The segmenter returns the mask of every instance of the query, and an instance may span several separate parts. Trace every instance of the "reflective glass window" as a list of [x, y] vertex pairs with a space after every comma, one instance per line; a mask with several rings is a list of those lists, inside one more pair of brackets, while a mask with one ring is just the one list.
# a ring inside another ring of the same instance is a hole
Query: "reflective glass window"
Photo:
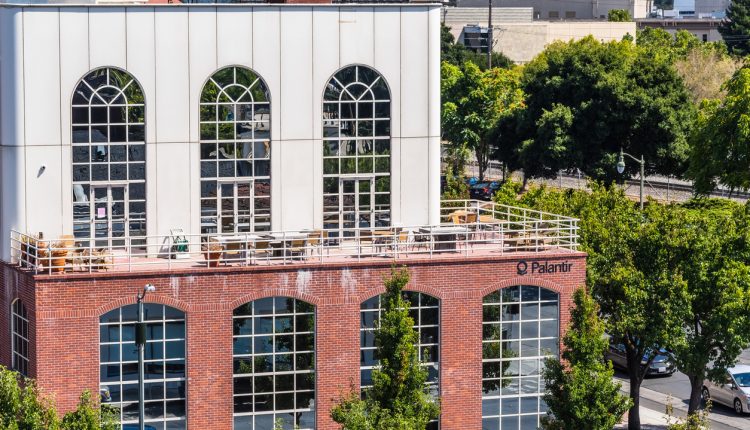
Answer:
[[16, 299], [13, 303], [11, 309], [12, 355], [12, 369], [26, 376], [28, 375], [29, 357], [29, 322], [27, 312], [25, 307], [20, 300]]

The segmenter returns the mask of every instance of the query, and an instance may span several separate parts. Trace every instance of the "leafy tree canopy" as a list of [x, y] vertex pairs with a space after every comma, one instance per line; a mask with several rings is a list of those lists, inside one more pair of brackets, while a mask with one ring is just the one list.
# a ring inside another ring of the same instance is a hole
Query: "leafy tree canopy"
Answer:
[[720, 25], [718, 29], [730, 52], [734, 53], [738, 55], [745, 56], [750, 53], [750, 0], [733, 0], [730, 4], [726, 11], [726, 16]]
[[[577, 41], [553, 43], [525, 67], [520, 87], [526, 95], [526, 108], [505, 119], [501, 119], [499, 125], [501, 139], [495, 156], [513, 168], [522, 168], [527, 177], [554, 178], [560, 169], [578, 168], [593, 178], [610, 182], [620, 177], [615, 170], [616, 159], [621, 149], [637, 156], [642, 154], [648, 162], [646, 173], [679, 174], [684, 171], [688, 154], [687, 135], [695, 113], [689, 95], [672, 65], [670, 56], [655, 50], [636, 46], [628, 41], [602, 43], [589, 36]], [[640, 169], [635, 163], [628, 163], [625, 175], [633, 175]]]
[[622, 9], [610, 9], [607, 16], [609, 22], [628, 22], [633, 21], [629, 11]]
[[688, 176], [693, 179], [696, 192], [708, 195], [719, 183], [733, 190], [750, 190], [750, 68], [742, 68], [724, 85], [727, 93], [725, 100], [706, 100], [701, 104], [691, 139], [690, 166]]
[[457, 172], [463, 172], [463, 163], [471, 152], [476, 155], [480, 172], [480, 181], [488, 164], [492, 149], [491, 133], [501, 117], [506, 116], [523, 105], [523, 94], [520, 88], [520, 69], [505, 69], [495, 68], [483, 71], [470, 61], [459, 67], [443, 61], [441, 71], [441, 84], [443, 108], [441, 113], [443, 136], [449, 143], [447, 149]]

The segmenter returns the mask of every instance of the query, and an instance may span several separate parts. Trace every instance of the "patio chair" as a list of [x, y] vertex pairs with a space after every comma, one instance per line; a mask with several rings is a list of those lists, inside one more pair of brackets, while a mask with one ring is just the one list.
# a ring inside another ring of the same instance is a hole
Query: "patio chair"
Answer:
[[427, 250], [429, 250], [431, 246], [432, 242], [432, 236], [428, 233], [421, 233], [418, 231], [409, 231], [409, 241], [412, 245], [412, 250], [414, 250], [418, 247], [423, 247]]
[[306, 257], [307, 245], [307, 240], [302, 239], [298, 240], [291, 240], [290, 247], [286, 251], [292, 258], [296, 257], [300, 257], [300, 259], [304, 259]]
[[359, 235], [358, 246], [359, 254], [362, 255], [362, 250], [364, 246], [368, 246], [372, 249], [374, 245], [374, 240], [373, 236], [372, 231], [368, 230], [360, 230]]
[[313, 252], [317, 252], [318, 256], [322, 256], [323, 247], [324, 249], [325, 247], [327, 255], [330, 255], [330, 250], [325, 244], [328, 237], [328, 232], [325, 230], [313, 230], [308, 234], [308, 238], [307, 243], [311, 250], [311, 255]]
[[227, 242], [224, 246], [224, 250], [222, 254], [222, 262], [226, 265], [230, 262], [242, 262], [245, 258], [245, 253], [242, 247], [240, 242]]
[[270, 246], [270, 241], [266, 240], [255, 241], [252, 251], [252, 255], [253, 259], [257, 262], [257, 257], [265, 257], [267, 263], [269, 261], [271, 256], [273, 256], [274, 249]]

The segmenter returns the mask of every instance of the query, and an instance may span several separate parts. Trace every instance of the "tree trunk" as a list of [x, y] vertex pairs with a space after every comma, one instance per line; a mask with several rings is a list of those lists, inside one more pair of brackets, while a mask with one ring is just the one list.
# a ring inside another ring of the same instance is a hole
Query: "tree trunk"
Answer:
[[479, 182], [484, 182], [484, 174], [488, 164], [488, 157], [483, 148], [477, 148], [475, 151], [478, 169], [478, 174]]
[[640, 364], [639, 360], [634, 367], [629, 361], [628, 365], [629, 369], [629, 376], [630, 386], [629, 393], [632, 400], [633, 404], [628, 413], [628, 430], [641, 430], [639, 409], [640, 391], [641, 380], [638, 375]]
[[697, 413], [700, 408], [701, 402], [701, 392], [703, 384], [703, 375], [688, 375], [690, 380], [691, 388], [689, 403], [688, 414], [691, 415]]

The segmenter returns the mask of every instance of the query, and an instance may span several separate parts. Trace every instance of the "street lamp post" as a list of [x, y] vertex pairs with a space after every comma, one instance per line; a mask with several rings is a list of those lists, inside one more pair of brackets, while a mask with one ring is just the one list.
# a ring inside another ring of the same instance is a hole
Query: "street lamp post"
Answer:
[[642, 155], [640, 159], [639, 159], [625, 152], [621, 149], [616, 166], [618, 173], [621, 174], [625, 171], [625, 163], [624, 156], [626, 155], [632, 159], [640, 164], [640, 189], [639, 193], [640, 203], [640, 208], [642, 212], [644, 205], [644, 197], [643, 199], [644, 185], [645, 161]]
[[145, 430], [145, 411], [144, 400], [145, 396], [144, 379], [144, 352], [146, 341], [146, 326], [144, 320], [144, 311], [143, 300], [148, 292], [153, 292], [157, 289], [151, 284], [146, 284], [142, 292], [137, 295], [138, 318], [136, 326], [136, 343], [138, 351], [138, 377], [139, 399], [139, 430]]

